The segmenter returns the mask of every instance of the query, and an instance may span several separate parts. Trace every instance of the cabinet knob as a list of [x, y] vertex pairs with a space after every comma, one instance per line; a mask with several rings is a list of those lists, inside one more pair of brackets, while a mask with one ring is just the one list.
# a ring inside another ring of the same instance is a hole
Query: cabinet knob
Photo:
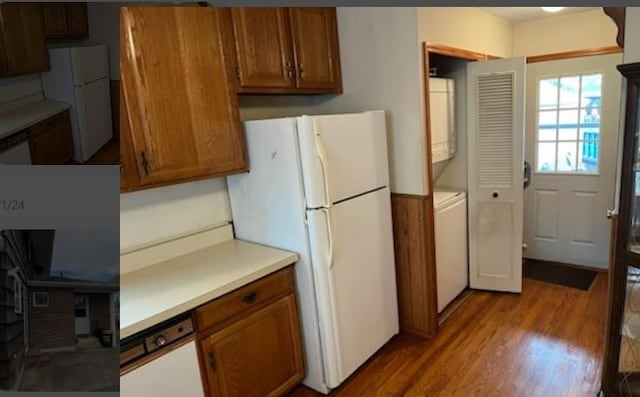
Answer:
[[243, 296], [242, 300], [247, 303], [252, 303], [256, 300], [257, 294], [253, 291], [251, 291]]
[[496, 191], [495, 190], [492, 194], [493, 199], [494, 198], [498, 198], [499, 197], [499, 193]]
[[159, 335], [154, 339], [154, 343], [158, 346], [164, 346], [167, 342], [166, 337], [165, 339], [164, 335]]

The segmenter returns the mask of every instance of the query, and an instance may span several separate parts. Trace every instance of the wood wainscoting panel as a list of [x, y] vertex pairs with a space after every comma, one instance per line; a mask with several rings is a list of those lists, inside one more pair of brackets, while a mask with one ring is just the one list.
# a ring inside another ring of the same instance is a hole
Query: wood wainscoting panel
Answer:
[[433, 233], [433, 214], [431, 196], [392, 194], [392, 209], [394, 241], [400, 329], [404, 331], [428, 338], [435, 336], [438, 327], [437, 314], [437, 298], [435, 264], [435, 251]]

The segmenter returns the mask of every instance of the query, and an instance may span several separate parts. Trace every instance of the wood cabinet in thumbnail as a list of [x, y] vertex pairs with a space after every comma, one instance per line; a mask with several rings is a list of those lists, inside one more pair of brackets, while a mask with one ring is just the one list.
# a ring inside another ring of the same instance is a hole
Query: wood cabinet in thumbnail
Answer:
[[326, 7], [258, 8], [232, 8], [232, 16], [238, 66], [237, 71], [240, 84], [240, 93], [338, 93], [342, 92], [336, 16], [335, 8]]
[[294, 287], [293, 267], [288, 267], [234, 291], [196, 309], [195, 313], [200, 349], [200, 358], [205, 387], [209, 396], [280, 396], [289, 391], [301, 382], [304, 376], [304, 371], [298, 318]]
[[1, 3], [0, 8], [0, 78], [2, 77], [46, 71], [49, 67], [48, 53], [46, 49], [42, 7], [37, 3]]
[[37, 165], [60, 165], [67, 164], [73, 159], [74, 149], [69, 111], [67, 110], [31, 126], [27, 130], [27, 134], [29, 145], [32, 164]]
[[123, 167], [135, 170], [128, 191], [241, 172], [247, 170], [246, 150], [238, 112], [236, 76], [230, 63], [234, 57], [231, 21], [228, 9], [191, 7], [122, 7], [120, 16], [122, 97], [126, 111], [129, 136], [121, 136], [121, 152], [130, 152], [121, 158], [135, 160], [135, 165], [125, 163]]
[[87, 3], [75, 3], [54, 2], [50, 3], [42, 3], [45, 27], [45, 34], [47, 38], [62, 38], [71, 39], [84, 38], [89, 36], [87, 9]]

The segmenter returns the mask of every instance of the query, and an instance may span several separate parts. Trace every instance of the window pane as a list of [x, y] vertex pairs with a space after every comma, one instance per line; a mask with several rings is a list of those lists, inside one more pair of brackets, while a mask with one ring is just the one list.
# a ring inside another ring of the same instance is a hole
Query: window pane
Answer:
[[579, 165], [579, 171], [585, 173], [598, 173], [598, 161], [599, 145], [598, 141], [585, 141], [580, 143], [579, 148], [579, 159], [578, 157]]
[[555, 79], [544, 79], [540, 80], [539, 85], [539, 108], [542, 109], [557, 108], [558, 92], [558, 79], [554, 78]]
[[537, 168], [539, 172], [554, 172], [555, 170], [556, 146], [556, 142], [548, 143], [544, 142], [538, 144], [538, 155]]
[[579, 107], [580, 87], [580, 79], [578, 75], [573, 77], [564, 77], [560, 79], [560, 108], [572, 108]]
[[558, 140], [573, 140], [573, 141], [577, 140], [578, 131], [577, 128], [560, 128], [558, 132]]
[[544, 129], [539, 129], [538, 136], [538, 140], [541, 141], [555, 141], [556, 139], [556, 129], [554, 128], [546, 128]]
[[593, 106], [600, 107], [601, 105], [601, 98], [602, 78], [602, 74], [596, 74], [592, 75], [586, 75], [582, 76], [582, 80], [581, 107], [589, 108]]
[[561, 110], [559, 113], [559, 124], [566, 128], [576, 127], [578, 123], [578, 117], [579, 113], [577, 109], [575, 110]]
[[539, 126], [553, 126], [555, 127], [557, 123], [557, 112], [555, 111], [540, 111], [539, 114]]
[[558, 144], [558, 152], [557, 171], [562, 172], [572, 171], [576, 170], [577, 147], [576, 142], [562, 142]]

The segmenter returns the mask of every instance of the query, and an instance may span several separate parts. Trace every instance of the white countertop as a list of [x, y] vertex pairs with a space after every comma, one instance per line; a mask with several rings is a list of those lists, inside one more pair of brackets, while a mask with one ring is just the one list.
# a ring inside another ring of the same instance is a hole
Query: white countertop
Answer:
[[231, 240], [196, 251], [122, 275], [120, 281], [120, 337], [125, 338], [176, 315], [183, 313], [242, 286], [294, 263], [297, 259], [297, 254], [256, 244], [238, 240]]
[[8, 109], [0, 111], [0, 138], [10, 135], [21, 130], [37, 123], [65, 110], [70, 108], [70, 105], [62, 102], [46, 99], [28, 103]]

